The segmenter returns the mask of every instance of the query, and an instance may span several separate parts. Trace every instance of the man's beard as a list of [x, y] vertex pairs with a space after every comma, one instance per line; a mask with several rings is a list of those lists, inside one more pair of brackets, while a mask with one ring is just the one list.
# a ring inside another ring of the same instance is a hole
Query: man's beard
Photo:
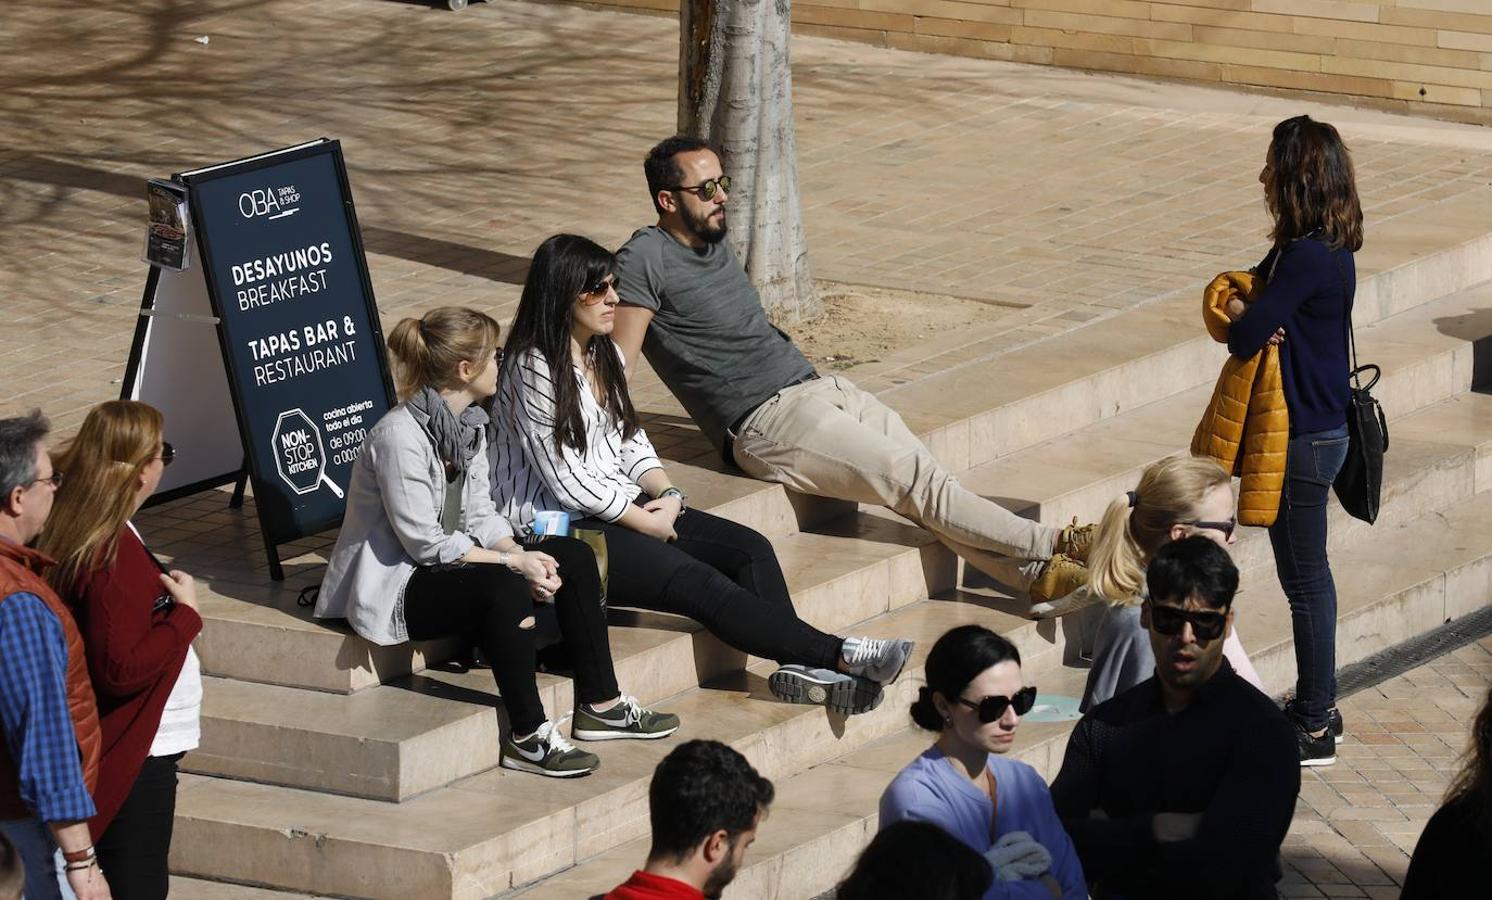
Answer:
[[[691, 234], [705, 242], [711, 244], [718, 243], [725, 238], [728, 229], [725, 210], [721, 207], [711, 210], [702, 217], [697, 218], [691, 215], [686, 214], [685, 223]], [[711, 217], [718, 211], [721, 215], [721, 220], [718, 227], [711, 222]]]
[[735, 877], [738, 871], [738, 863], [732, 858], [728, 858], [715, 868], [710, 874], [702, 888], [701, 892], [707, 900], [719, 900], [725, 888]]

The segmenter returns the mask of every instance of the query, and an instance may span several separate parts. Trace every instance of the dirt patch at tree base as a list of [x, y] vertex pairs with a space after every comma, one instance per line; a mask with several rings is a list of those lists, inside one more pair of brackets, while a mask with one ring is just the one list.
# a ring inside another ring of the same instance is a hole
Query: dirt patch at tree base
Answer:
[[1009, 312], [1007, 308], [951, 296], [834, 282], [819, 281], [815, 283], [824, 304], [824, 313], [811, 320], [778, 323], [817, 367], [834, 371], [882, 360], [897, 351], [936, 341], [939, 336], [991, 324]]

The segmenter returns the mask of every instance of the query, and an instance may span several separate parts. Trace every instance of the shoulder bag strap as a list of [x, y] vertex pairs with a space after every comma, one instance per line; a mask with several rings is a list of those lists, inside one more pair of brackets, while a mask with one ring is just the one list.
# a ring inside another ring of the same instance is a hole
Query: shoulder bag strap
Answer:
[[1339, 276], [1339, 283], [1341, 288], [1345, 306], [1344, 324], [1345, 342], [1349, 349], [1351, 361], [1351, 370], [1350, 375], [1354, 388], [1361, 389], [1358, 360], [1355, 343], [1355, 329], [1353, 322], [1354, 296], [1348, 292], [1345, 274], [1340, 258], [1335, 251], [1331, 251], [1333, 255], [1334, 262]]

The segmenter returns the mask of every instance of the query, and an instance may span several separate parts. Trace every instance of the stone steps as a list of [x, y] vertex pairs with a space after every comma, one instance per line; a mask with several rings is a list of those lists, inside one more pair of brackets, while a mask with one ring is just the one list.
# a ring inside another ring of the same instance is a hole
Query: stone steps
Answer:
[[[1420, 519], [1378, 532], [1372, 545], [1332, 552], [1339, 591], [1338, 665], [1347, 665], [1484, 605], [1492, 594], [1492, 496], [1484, 479], [1481, 494]], [[878, 797], [896, 773], [931, 742], [930, 734], [906, 727], [881, 740], [778, 782], [777, 802], [735, 883], [726, 891], [725, 898], [806, 898], [828, 890], [842, 877], [876, 829]], [[1293, 682], [1294, 664], [1288, 607], [1269, 566], [1254, 566], [1243, 574], [1244, 589], [1235, 602], [1240, 631], [1254, 636], [1246, 646], [1269, 691], [1277, 693]], [[582, 864], [513, 894], [532, 900], [591, 896], [623, 881], [646, 857], [648, 840], [644, 836], [586, 860]], [[1058, 771], [1072, 723], [1022, 723], [1016, 754], [1050, 779]], [[1079, 668], [1026, 674], [1044, 690], [1074, 696], [1081, 692], [1085, 672]], [[1492, 438], [1492, 419], [1481, 423]]]
[[[230, 778], [184, 776], [172, 868], [213, 878], [273, 883], [282, 889], [361, 896], [478, 897], [536, 882], [600, 854], [616, 852], [646, 832], [645, 782], [658, 758], [677, 741], [602, 747], [603, 770], [588, 778], [562, 784], [494, 769], [496, 721], [488, 672], [419, 671], [455, 652], [448, 641], [416, 648], [374, 648], [294, 606], [295, 591], [319, 577], [319, 566], [300, 565], [287, 586], [268, 587], [239, 560], [229, 559], [210, 583], [201, 653], [209, 673], [232, 681], [204, 711], [204, 746], [186, 765]], [[774, 538], [804, 619], [829, 630], [919, 639], [915, 663], [877, 712], [843, 721], [818, 709], [775, 704], [765, 691], [765, 664], [741, 671], [744, 659], [685, 621], [653, 614], [614, 613], [613, 646], [623, 687], [684, 716], [683, 736], [727, 739], [783, 783], [901, 731], [926, 649], [950, 625], [976, 620], [1007, 633], [1021, 646], [1030, 672], [1081, 685], [1080, 674], [1059, 669], [1079, 620], [1035, 624], [1010, 614], [1023, 606], [997, 591], [974, 587], [927, 599], [953, 583], [953, 557], [889, 513], [807, 498], [719, 471], [699, 453], [672, 469], [698, 505], [746, 522]], [[1013, 504], [1048, 521], [1094, 516], [1148, 462], [1184, 447], [1225, 351], [1197, 329], [1195, 291], [996, 357], [974, 360], [882, 394], [975, 489], [1021, 490]], [[1485, 407], [1474, 394], [1455, 397], [1477, 374], [1471, 344], [1489, 332], [1477, 310], [1479, 283], [1492, 276], [1492, 241], [1474, 211], [1452, 201], [1439, 220], [1401, 223], [1404, 234], [1375, 235], [1375, 251], [1362, 254], [1357, 316], [1364, 359], [1390, 369], [1380, 390], [1395, 423], [1387, 508], [1378, 532], [1485, 488], [1492, 465], [1484, 449]], [[1433, 605], [1435, 574], [1422, 573], [1414, 603], [1343, 605], [1344, 652], [1404, 628]], [[1241, 611], [1240, 630], [1266, 676], [1277, 681], [1292, 663], [1278, 613]], [[809, 816], [781, 832], [796, 842], [757, 883], [774, 896], [783, 874], [834, 855], [812, 850], [817, 817]], [[1265, 583], [1267, 552], [1256, 533], [1239, 541], [1251, 585]], [[863, 816], [830, 827], [835, 847], [853, 853], [867, 834]], [[544, 675], [540, 683], [551, 711], [570, 707], [569, 681]], [[1447, 608], [1445, 589], [1475, 582], [1477, 568], [1440, 569], [1440, 614]], [[1338, 548], [1353, 535], [1350, 525], [1332, 536]], [[303, 563], [326, 549], [309, 540]], [[1063, 460], [1064, 444], [1089, 451]]]
[[[495, 769], [397, 805], [217, 779], [191, 779], [191, 800], [183, 793], [179, 834], [198, 836], [181, 843], [176, 868], [241, 879], [253, 870], [303, 873], [284, 887], [379, 897], [383, 876], [363, 883], [363, 855], [398, 851], [406, 860], [395, 867], [439, 895], [472, 896], [528, 882], [594, 854], [617, 859], [606, 848], [645, 831], [645, 784], [652, 767], [673, 742], [603, 746], [603, 771], [588, 779], [558, 784]], [[1007, 633], [1022, 649], [1029, 673], [1074, 695], [1081, 692], [1082, 670], [1060, 668], [1066, 623], [1033, 623], [1003, 611], [1013, 602], [999, 593], [960, 591], [951, 599], [927, 599], [872, 619], [865, 631], [918, 638], [919, 660], [875, 713], [840, 722], [816, 709], [771, 702], [762, 679], [770, 665], [721, 679], [707, 689], [688, 691], [662, 704], [685, 717], [681, 737], [708, 735], [732, 741], [773, 777], [794, 775], [903, 725], [904, 709], [914, 696], [918, 664], [934, 638], [957, 622], [978, 621]], [[1395, 527], [1386, 516], [1373, 528], [1371, 552], [1355, 549], [1333, 535], [1342, 593], [1340, 642], [1343, 664], [1440, 623], [1446, 615], [1465, 614], [1464, 597], [1478, 603], [1492, 567], [1479, 553], [1492, 550], [1487, 504], [1475, 501]], [[1394, 423], [1395, 452], [1423, 444], [1417, 459], [1438, 451], [1433, 469], [1446, 471], [1435, 497], [1458, 499], [1483, 493], [1492, 482], [1492, 395], [1464, 394]], [[1267, 556], [1247, 568], [1238, 606], [1238, 631], [1271, 690], [1281, 690], [1294, 675], [1287, 607]], [[473, 803], [493, 814], [448, 830], [445, 846], [403, 845], [403, 823], [445, 821]], [[466, 732], [457, 748], [480, 759], [473, 771], [494, 763], [495, 720], [484, 704], [473, 715], [488, 723], [481, 734]], [[438, 747], [439, 734], [421, 736], [432, 744], [410, 746], [405, 768], [438, 770], [457, 754]], [[1391, 466], [1386, 497], [1414, 500], [1426, 466]], [[486, 672], [430, 674], [438, 683], [491, 700]], [[214, 846], [253, 848], [247, 868], [224, 870]], [[1444, 548], [1430, 563], [1384, 568], [1383, 559], [1412, 559], [1424, 546]], [[329, 703], [349, 704], [399, 688], [390, 686], [348, 697], [319, 695]], [[393, 724], [362, 728], [371, 740]], [[1392, 590], [1381, 596], [1372, 592], [1378, 585]]]
[[[456, 673], [431, 670], [347, 697], [210, 677], [203, 713], [203, 744], [185, 763], [191, 771], [388, 800], [401, 800], [497, 764], [498, 727], [493, 687], [487, 672]], [[1492, 471], [1492, 435], [1476, 431], [1476, 422], [1492, 422], [1492, 397], [1467, 393], [1392, 422], [1393, 448], [1386, 461], [1383, 510], [1377, 527], [1350, 518], [1336, 503], [1330, 506], [1332, 547], [1344, 546], [1485, 489]], [[868, 513], [853, 520], [858, 537], [803, 533], [783, 547], [783, 563], [792, 584], [809, 568], [821, 576], [833, 575], [831, 561], [850, 571], [816, 589], [796, 592], [802, 615], [831, 631], [925, 597], [928, 568], [950, 573], [955, 560], [939, 546], [917, 545], [920, 533]], [[743, 657], [685, 619], [618, 612], [637, 624], [612, 627], [613, 655], [623, 684], [651, 703], [741, 666]], [[1140, 467], [1158, 457], [1147, 451], [1139, 461], [1122, 460], [1123, 469], [1077, 491], [1101, 500], [1134, 483]], [[1241, 568], [1273, 564], [1264, 529], [1244, 529], [1232, 550]], [[1072, 444], [1108, 450], [1120, 441], [1089, 438], [1087, 431], [1112, 432], [1129, 421], [1144, 433], [1156, 422], [1151, 407], [1082, 431]], [[1447, 366], [1433, 358], [1417, 367], [1407, 360], [1390, 368], [1383, 382], [1385, 399], [1408, 391], [1398, 386], [1420, 369], [1457, 372], [1466, 367]], [[1021, 454], [975, 472], [1008, 483], [1037, 484]], [[559, 712], [572, 706], [569, 681], [545, 675], [541, 682], [548, 709]], [[1095, 470], [1069, 469], [1040, 446], [1030, 455], [1062, 473], [1093, 478]], [[1022, 614], [1022, 601], [995, 594], [987, 601], [1015, 616]], [[661, 631], [644, 625], [666, 618], [679, 630]], [[910, 536], [915, 547], [897, 553], [895, 542]], [[879, 563], [862, 564], [877, 551], [887, 554]], [[1052, 510], [1067, 497], [1038, 504]], [[1440, 355], [1465, 355], [1453, 347]], [[1177, 398], [1154, 406], [1175, 406]]]
[[[347, 696], [208, 676], [204, 699], [201, 747], [183, 762], [187, 770], [387, 800], [401, 800], [496, 765], [498, 742], [495, 689], [489, 672], [451, 673], [436, 668]], [[826, 630], [839, 631], [953, 586], [954, 561], [917, 528], [882, 517], [866, 516], [841, 520], [823, 533], [802, 533], [780, 544], [779, 557], [801, 617]], [[618, 610], [612, 612], [611, 647], [620, 685], [646, 703], [656, 702], [743, 667], [747, 660], [690, 620], [656, 613]], [[567, 679], [541, 675], [541, 695], [553, 716], [573, 708], [572, 683]]]
[[[764, 681], [772, 666], [759, 665], [658, 704], [681, 715], [685, 725], [674, 739], [658, 742], [617, 742], [598, 747], [603, 767], [593, 776], [563, 782], [494, 768], [397, 804], [229, 779], [184, 775], [179, 795], [172, 863], [174, 872], [235, 880], [264, 880], [269, 872], [279, 888], [356, 896], [421, 896], [482, 897], [537, 879], [646, 832], [646, 784], [657, 761], [682, 738], [709, 737], [730, 742], [773, 777], [788, 776], [903, 727], [907, 707], [916, 693], [905, 675], [875, 712], [846, 719], [814, 707], [781, 704], [771, 698]], [[1040, 644], [1031, 623], [986, 609], [975, 603], [926, 601], [873, 618], [860, 629], [875, 636], [903, 635], [920, 643], [907, 675], [916, 677], [931, 641], [954, 625], [976, 620]]]
[[310, 900], [313, 895], [272, 890], [242, 884], [214, 881], [178, 876], [171, 876], [168, 890], [170, 895], [175, 900]]
[[[880, 394], [951, 470], [962, 472], [1211, 382], [1227, 352], [1199, 328], [1197, 290], [1189, 290], [1005, 354], [973, 360], [948, 371], [884, 390]], [[223, 677], [344, 693], [371, 687], [422, 669], [428, 661], [448, 658], [454, 649], [449, 642], [378, 649], [353, 636], [343, 627], [316, 621], [293, 601], [301, 588], [320, 579], [320, 566], [302, 567], [283, 585], [266, 584], [259, 569], [237, 566], [218, 579], [194, 567], [208, 591], [202, 608], [209, 625], [198, 642], [207, 672]], [[1492, 278], [1492, 234], [1487, 233], [1484, 212], [1468, 201], [1450, 200], [1428, 213], [1391, 220], [1360, 255], [1355, 316], [1359, 329]], [[692, 451], [675, 448], [692, 462], [670, 464], [675, 480], [689, 488], [694, 505], [747, 524], [777, 541], [851, 513], [853, 505], [805, 497], [730, 473], [695, 440]], [[324, 561], [325, 539], [309, 561]], [[1189, 430], [1202, 407], [1181, 419]], [[252, 547], [254, 536], [246, 533], [242, 543]]]

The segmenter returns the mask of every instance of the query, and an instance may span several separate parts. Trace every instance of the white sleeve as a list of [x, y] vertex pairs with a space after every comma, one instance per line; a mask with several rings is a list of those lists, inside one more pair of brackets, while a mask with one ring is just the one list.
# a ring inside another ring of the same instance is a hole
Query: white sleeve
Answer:
[[610, 522], [618, 520], [626, 510], [629, 500], [623, 491], [608, 483], [589, 461], [569, 446], [556, 447], [555, 437], [557, 430], [553, 385], [541, 357], [535, 352], [530, 352], [516, 366], [517, 379], [505, 379], [501, 389], [508, 393], [503, 404], [515, 418], [516, 431], [524, 451], [545, 487], [570, 510]]

